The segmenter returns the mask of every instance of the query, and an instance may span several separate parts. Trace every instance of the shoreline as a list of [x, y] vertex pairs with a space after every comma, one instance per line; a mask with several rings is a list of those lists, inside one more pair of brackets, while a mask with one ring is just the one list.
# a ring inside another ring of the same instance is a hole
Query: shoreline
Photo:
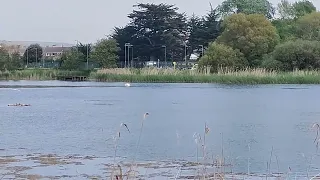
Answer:
[[[110, 178], [113, 173], [119, 173], [117, 169], [113, 170], [114, 163], [113, 157], [99, 157], [92, 155], [69, 154], [63, 156], [55, 154], [50, 154], [34, 153], [32, 154], [8, 155], [0, 155], [1, 178], [8, 179], [22, 178], [39, 179], [47, 178], [56, 179], [64, 178], [71, 179], [87, 179], [85, 178], [99, 179]], [[233, 165], [227, 164], [198, 163], [184, 160], [160, 160], [138, 161], [133, 165], [129, 159], [117, 157], [116, 160], [118, 167], [120, 167], [124, 174], [131, 178], [138, 177], [144, 179], [156, 178], [161, 179], [165, 179], [176, 176], [180, 179], [192, 179], [202, 177], [205, 175], [208, 178], [219, 177], [223, 177], [227, 179], [233, 179], [237, 180], [249, 178], [254, 180], [263, 178], [274, 179], [295, 177], [299, 174], [306, 178], [307, 174], [296, 172], [271, 172], [267, 174], [260, 172], [250, 172], [250, 175], [246, 172], [234, 172]], [[317, 171], [313, 170], [309, 175], [318, 178]], [[129, 173], [131, 168], [136, 168], [136, 174]]]

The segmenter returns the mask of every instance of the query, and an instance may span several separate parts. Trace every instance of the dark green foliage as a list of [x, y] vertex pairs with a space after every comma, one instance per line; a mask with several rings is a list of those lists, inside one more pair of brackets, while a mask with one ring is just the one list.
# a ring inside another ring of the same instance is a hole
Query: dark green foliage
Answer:
[[209, 44], [217, 39], [217, 38], [221, 33], [221, 21], [219, 20], [219, 16], [216, 10], [212, 8], [211, 7], [211, 11], [205, 16], [201, 18], [200, 18], [195, 15], [194, 15], [189, 19], [188, 24], [188, 31], [189, 35], [188, 40], [188, 45], [189, 47], [192, 51], [189, 51], [189, 54], [191, 54], [193, 50], [196, 50], [197, 53], [200, 54], [202, 49], [201, 46], [208, 47]]
[[90, 57], [92, 51], [92, 47], [91, 44], [82, 44], [81, 41], [78, 45], [77, 43], [77, 50], [81, 53], [82, 53], [84, 58], [83, 61], [85, 62], [87, 59], [86, 59], [88, 55], [88, 59]]
[[117, 44], [116, 40], [112, 39], [101, 39], [96, 43], [94, 52], [92, 54], [92, 59], [99, 64], [99, 67], [106, 68], [114, 68], [117, 66], [117, 62], [118, 58], [119, 58], [117, 54], [119, 50], [118, 44]]
[[83, 53], [79, 52], [77, 49], [73, 48], [72, 50], [67, 52], [63, 53], [60, 60], [61, 62], [61, 69], [70, 70], [77, 70], [81, 68], [81, 62], [83, 61], [84, 57]]
[[243, 53], [245, 57], [248, 61], [251, 67], [257, 67], [261, 64], [261, 60], [263, 55], [273, 51], [274, 47], [279, 43], [279, 37], [277, 33], [276, 28], [272, 25], [270, 21], [266, 19], [263, 15], [256, 14], [252, 14], [248, 15], [241, 13], [229, 16], [224, 22], [224, 30], [217, 40], [218, 43], [222, 43], [227, 45], [235, 49], [239, 49], [241, 53]]
[[[128, 26], [124, 28], [117, 28], [114, 35], [112, 37], [116, 39], [120, 45], [121, 49], [124, 49], [124, 43], [131, 43], [134, 47], [134, 54], [138, 55], [140, 59], [145, 61], [150, 60], [164, 59], [163, 50], [163, 45], [167, 45], [168, 55], [172, 52], [174, 53], [174, 56], [179, 56], [182, 60], [184, 49], [184, 44], [186, 40], [186, 35], [187, 29], [186, 18], [185, 14], [179, 13], [177, 12], [178, 8], [173, 5], [163, 4], [144, 4], [140, 3], [134, 6], [136, 9], [128, 16], [131, 20]], [[120, 52], [124, 54], [123, 50]]]
[[43, 51], [42, 47], [38, 44], [31, 44], [25, 51], [23, 57], [25, 63], [27, 64], [32, 63], [36, 63], [41, 62], [41, 60], [43, 55]]
[[210, 67], [212, 72], [216, 72], [221, 68], [225, 68], [234, 69], [241, 68], [249, 65], [243, 54], [238, 50], [222, 44], [212, 43], [211, 43], [207, 50], [205, 55], [200, 59], [199, 63], [200, 67]]
[[280, 62], [281, 62], [282, 70], [284, 70], [289, 71], [297, 69], [301, 70], [310, 69], [316, 69], [320, 68], [320, 43], [319, 41], [297, 40], [295, 41], [289, 41], [283, 44], [277, 46], [272, 54], [273, 61]]
[[1, 47], [0, 48], [0, 71], [2, 71], [8, 69], [9, 61], [10, 63], [10, 58], [9, 54], [7, 50]]

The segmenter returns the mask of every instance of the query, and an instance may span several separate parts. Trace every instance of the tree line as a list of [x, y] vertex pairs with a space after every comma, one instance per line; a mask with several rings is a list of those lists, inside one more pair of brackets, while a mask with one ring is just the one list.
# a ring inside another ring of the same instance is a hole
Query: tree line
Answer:
[[[128, 15], [130, 22], [122, 27], [115, 27], [113, 33], [93, 44], [82, 44], [61, 55], [59, 68], [70, 69], [79, 69], [81, 63], [88, 61], [96, 63], [97, 67], [109, 68], [125, 66], [129, 67], [145, 61], [156, 61], [172, 63], [174, 61], [187, 61], [191, 54], [198, 54], [200, 67], [210, 67], [213, 72], [221, 67], [225, 67], [238, 69], [250, 67], [254, 68], [261, 67], [269, 69], [285, 70], [304, 69], [316, 69], [320, 67], [320, 15], [313, 3], [307, 0], [302, 0], [291, 3], [287, 0], [282, 0], [276, 5], [271, 4], [268, 0], [226, 0], [216, 7], [211, 7], [209, 12], [201, 17], [194, 14], [190, 17], [183, 13], [174, 5], [167, 4], [139, 3], [134, 6], [134, 10]], [[36, 45], [31, 45], [20, 60], [12, 54], [9, 61], [2, 61], [10, 56], [0, 47], [0, 70], [16, 67], [19, 63], [24, 65], [27, 60], [31, 62], [41, 58], [42, 52], [41, 48]]]

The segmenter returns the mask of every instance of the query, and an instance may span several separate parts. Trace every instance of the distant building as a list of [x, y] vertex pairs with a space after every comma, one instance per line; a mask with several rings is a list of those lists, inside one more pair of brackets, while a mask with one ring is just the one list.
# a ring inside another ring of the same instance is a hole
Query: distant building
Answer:
[[60, 58], [63, 53], [63, 52], [67, 52], [67, 51], [71, 50], [71, 47], [64, 47], [50, 46], [52, 47], [46, 46], [48, 47], [43, 47], [43, 58], [47, 59], [51, 59], [55, 60], [59, 58]]
[[43, 49], [43, 58], [52, 59], [54, 60], [60, 57], [62, 53], [62, 52], [70, 50], [73, 45], [72, 44], [53, 42], [46, 42], [26, 41], [12, 41], [0, 40], [0, 45], [1, 47], [6, 49], [10, 54], [12, 54], [16, 52], [19, 52], [20, 55], [23, 56], [27, 48], [32, 44], [39, 44]]

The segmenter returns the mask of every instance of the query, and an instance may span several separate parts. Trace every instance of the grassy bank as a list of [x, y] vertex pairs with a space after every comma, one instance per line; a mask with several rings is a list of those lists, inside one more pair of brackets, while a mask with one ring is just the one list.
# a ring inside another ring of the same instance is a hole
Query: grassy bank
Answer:
[[184, 70], [162, 69], [103, 69], [91, 72], [87, 71], [71, 71], [51, 69], [26, 69], [23, 70], [0, 72], [0, 80], [55, 80], [60, 76], [88, 76], [90, 80], [108, 82], [129, 82], [162, 83], [210, 83], [233, 84], [320, 84], [320, 71], [304, 71], [282, 72], [269, 71], [262, 69], [249, 69], [242, 71], [230, 71], [221, 69], [218, 73], [214, 74], [207, 73], [206, 71]]
[[49, 69], [24, 69], [26, 70], [7, 71], [1, 72], [0, 70], [0, 80], [55, 80], [60, 76], [89, 76], [90, 72], [86, 71], [69, 71], [65, 70]]
[[104, 69], [90, 74], [91, 79], [94, 79], [98, 81], [115, 82], [144, 82], [179, 83], [210, 83], [233, 84], [320, 84], [320, 71], [304, 71], [282, 72], [268, 71], [264, 69], [255, 69], [251, 70], [249, 69], [242, 71], [235, 71], [221, 70], [215, 74], [210, 74], [206, 72], [202, 72], [189, 70], [176, 70], [164, 69], [160, 70], [156, 69], [139, 69], [141, 70], [133, 69]]

